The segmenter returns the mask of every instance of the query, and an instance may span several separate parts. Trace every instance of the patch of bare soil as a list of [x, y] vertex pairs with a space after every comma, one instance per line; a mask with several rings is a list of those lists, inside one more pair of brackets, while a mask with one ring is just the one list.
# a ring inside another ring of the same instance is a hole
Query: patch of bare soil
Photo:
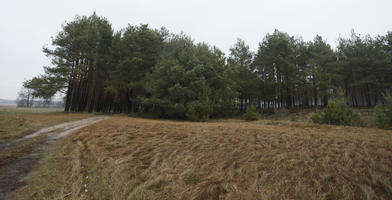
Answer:
[[81, 120], [59, 124], [57, 125], [41, 129], [31, 134], [17, 140], [4, 144], [0, 146], [0, 156], [1, 160], [0, 165], [0, 200], [7, 199], [11, 199], [10, 194], [12, 193], [25, 184], [24, 181], [24, 177], [33, 169], [37, 162], [53, 143], [61, 139], [74, 131], [107, 118], [106, 116], [96, 116]]

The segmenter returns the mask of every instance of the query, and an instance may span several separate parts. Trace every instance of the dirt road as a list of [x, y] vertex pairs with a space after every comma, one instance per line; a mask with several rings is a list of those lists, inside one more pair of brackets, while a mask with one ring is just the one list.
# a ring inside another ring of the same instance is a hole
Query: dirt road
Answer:
[[11, 194], [24, 185], [24, 179], [26, 175], [30, 172], [37, 163], [42, 156], [51, 145], [55, 142], [61, 139], [74, 131], [89, 125], [108, 118], [107, 116], [96, 116], [80, 120], [71, 122], [63, 123], [53, 126], [41, 129], [31, 134], [19, 139], [9, 143], [0, 146], [0, 153], [5, 153], [12, 152], [12, 149], [17, 149], [21, 145], [39, 136], [46, 135], [46, 137], [35, 146], [27, 152], [23, 152], [20, 156], [15, 158], [8, 162], [0, 166], [0, 200], [7, 199], [12, 199]]

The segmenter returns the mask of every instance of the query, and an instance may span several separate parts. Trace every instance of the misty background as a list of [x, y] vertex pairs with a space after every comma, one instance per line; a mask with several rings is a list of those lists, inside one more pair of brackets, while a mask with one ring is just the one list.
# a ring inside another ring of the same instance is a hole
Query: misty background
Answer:
[[70, 0], [66, 1], [40, 0], [33, 1], [9, 0], [2, 0], [0, 10], [0, 99], [15, 99], [23, 81], [44, 72], [42, 66], [50, 66], [50, 61], [42, 52], [42, 47], [51, 43], [51, 37], [56, 35], [61, 29], [61, 25], [74, 19], [75, 15], [91, 15], [94, 11], [100, 16], [104, 16], [112, 23], [114, 30], [119, 30], [129, 25], [148, 24], [153, 28], [159, 28], [163, 26], [175, 33], [183, 32], [198, 42], [206, 42], [219, 48], [225, 52], [235, 43], [237, 38], [242, 38], [250, 47], [252, 51], [256, 51], [259, 43], [267, 33], [271, 33], [276, 29], [295, 36], [301, 36], [306, 41], [312, 40], [317, 34], [323, 36], [331, 46], [335, 48], [339, 36], [345, 37], [349, 35], [352, 28], [358, 33], [374, 36], [385, 33], [392, 30], [392, 12], [390, 12], [392, 1], [388, 0], [348, 0], [344, 1], [332, 0], [295, 0], [257, 1], [246, 0], [238, 1], [219, 0], [213, 1], [204, 0], [192, 1], [171, 0], [165, 1], [142, 0], [124, 1], [99, 1], [88, 0], [82, 1]]

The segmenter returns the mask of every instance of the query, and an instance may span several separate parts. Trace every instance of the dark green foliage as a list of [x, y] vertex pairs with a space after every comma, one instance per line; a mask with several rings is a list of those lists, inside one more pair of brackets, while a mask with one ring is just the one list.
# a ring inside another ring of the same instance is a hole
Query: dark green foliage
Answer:
[[[321, 107], [327, 107], [333, 113], [336, 106], [342, 106], [334, 101], [330, 106], [328, 101], [336, 94], [337, 88], [342, 88], [346, 91], [345, 96], [350, 106], [375, 106], [382, 98], [380, 93], [392, 86], [392, 32], [374, 38], [367, 36], [363, 37], [353, 32], [350, 38], [341, 38], [335, 52], [321, 36], [316, 36], [312, 42], [306, 42], [302, 39], [277, 30], [263, 38], [256, 53], [252, 52], [247, 44], [239, 38], [226, 57], [221, 50], [204, 43], [196, 43], [183, 34], [176, 35], [163, 28], [159, 30], [149, 28], [148, 25], [131, 26], [114, 33], [108, 20], [95, 14], [88, 16], [77, 16], [74, 20], [63, 25], [62, 29], [52, 40], [53, 49], [44, 48], [44, 53], [52, 59], [53, 66], [45, 68], [45, 74], [26, 81], [25, 86], [29, 91], [28, 100], [35, 97], [49, 99], [59, 91], [66, 95], [65, 111], [132, 112], [143, 114], [149, 113], [166, 118], [186, 119], [196, 121], [206, 121], [211, 118], [221, 117], [243, 112], [251, 107], [267, 111]], [[320, 114], [321, 119], [328, 117], [327, 123], [338, 123], [349, 124], [347, 113], [337, 113], [329, 115]]]
[[193, 101], [187, 104], [186, 117], [191, 120], [194, 121], [208, 121], [209, 118], [211, 113], [211, 107], [208, 102], [197, 101]]
[[319, 111], [317, 111], [314, 113], [313, 114], [311, 117], [312, 122], [313, 120], [313, 123], [319, 123], [319, 124], [323, 123], [321, 115]]
[[318, 123], [330, 124], [337, 125], [360, 125], [361, 123], [360, 124], [359, 114], [356, 112], [346, 104], [342, 98], [340, 98], [329, 102], [326, 108], [325, 107], [321, 113], [316, 112], [312, 117], [313, 122]]
[[254, 66], [252, 66], [253, 53], [250, 50], [248, 45], [246, 45], [244, 41], [238, 38], [234, 46], [230, 50], [230, 54], [228, 58], [228, 62], [229, 66], [233, 69], [234, 73], [233, 79], [235, 83], [236, 88], [239, 93], [239, 99], [240, 105], [239, 109], [242, 113], [248, 106], [248, 104], [252, 105], [253, 102], [257, 101], [257, 99], [259, 88], [259, 81], [256, 73], [255, 72]]
[[259, 114], [256, 109], [256, 108], [253, 107], [249, 107], [245, 113], [244, 112], [244, 117], [246, 121], [251, 121], [258, 120], [259, 118]]
[[309, 77], [308, 84], [302, 86], [302, 90], [309, 94], [314, 101], [316, 108], [319, 104], [319, 100], [321, 105], [328, 105], [328, 100], [331, 95], [330, 90], [335, 89], [333, 84], [336, 79], [336, 75], [333, 70], [336, 65], [336, 58], [330, 46], [323, 40], [321, 36], [316, 36], [314, 40], [309, 43], [308, 52], [308, 59], [307, 61], [308, 65], [303, 67], [303, 71], [307, 74], [301, 76], [302, 79], [306, 79], [306, 77]]
[[378, 104], [375, 109], [374, 118], [374, 120], [376, 124], [379, 128], [388, 129], [392, 129], [392, 95], [390, 91], [388, 89], [383, 95], [384, 104]]
[[391, 87], [392, 60], [391, 59], [392, 51], [388, 50], [392, 45], [392, 43], [388, 43], [388, 35], [384, 36], [378, 36], [377, 38], [373, 38], [368, 35], [364, 37], [352, 31], [351, 37], [347, 39], [340, 38], [337, 53], [338, 61], [338, 65], [335, 70], [338, 78], [334, 81], [335, 85], [343, 85], [346, 92], [346, 96], [350, 97], [349, 101], [352, 106], [365, 106], [370, 107], [375, 105], [380, 99], [382, 91]]
[[83, 16], [79, 16], [75, 17], [74, 21], [65, 24], [62, 31], [52, 40], [52, 45], [56, 48], [52, 49], [44, 48], [46, 55], [52, 58], [53, 67], [46, 67], [44, 76], [53, 88], [57, 88], [60, 91], [64, 90], [67, 96], [66, 99], [65, 111], [102, 111], [101, 103], [106, 97], [104, 93], [104, 83], [108, 78], [107, 74], [108, 70], [108, 63], [110, 59], [110, 53], [113, 37], [113, 31], [109, 22], [105, 18], [97, 16], [95, 13], [89, 17]]
[[296, 43], [297, 41], [286, 33], [275, 30], [273, 34], [267, 34], [259, 45], [259, 48], [253, 64], [256, 67], [258, 75], [261, 79], [261, 98], [264, 99], [264, 103], [267, 102], [269, 103], [263, 107], [268, 108], [271, 106], [275, 108], [279, 108], [283, 107], [288, 108], [292, 108], [294, 91], [296, 85], [295, 80], [299, 70], [300, 65], [296, 65], [297, 46], [301, 43]]
[[183, 35], [175, 35], [170, 37], [164, 48], [162, 55], [152, 73], [147, 76], [147, 90], [152, 96], [144, 99], [144, 104], [149, 105], [153, 112], [158, 112], [164, 117], [186, 119], [194, 121], [205, 121], [212, 117], [231, 112], [235, 109], [234, 99], [237, 94], [232, 85], [229, 75], [230, 69], [226, 67], [223, 55], [220, 51], [205, 44], [199, 44], [195, 45], [189, 38]]
[[158, 61], [163, 44], [163, 37], [162, 33], [156, 30], [149, 29], [147, 25], [141, 25], [139, 26], [129, 26], [123, 31], [116, 34], [113, 44], [111, 70], [109, 70], [109, 78], [106, 85], [106, 91], [114, 95], [114, 102], [118, 105], [123, 105], [113, 109], [122, 112], [138, 112], [143, 99], [148, 95], [146, 89], [146, 77], [154, 68]]

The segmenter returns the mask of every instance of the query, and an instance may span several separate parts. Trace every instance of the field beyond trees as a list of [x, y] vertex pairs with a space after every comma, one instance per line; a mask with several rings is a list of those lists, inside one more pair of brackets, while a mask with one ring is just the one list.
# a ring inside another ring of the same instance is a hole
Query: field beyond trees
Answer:
[[262, 120], [247, 122], [240, 120], [223, 120], [219, 122], [197, 123], [143, 119], [115, 116], [109, 119], [78, 130], [56, 145], [52, 152], [44, 158], [40, 167], [28, 176], [28, 184], [17, 198], [24, 199], [127, 199], [135, 200], [152, 199], [264, 199], [392, 199], [392, 132], [378, 129], [324, 125], [318, 125], [310, 123]]

